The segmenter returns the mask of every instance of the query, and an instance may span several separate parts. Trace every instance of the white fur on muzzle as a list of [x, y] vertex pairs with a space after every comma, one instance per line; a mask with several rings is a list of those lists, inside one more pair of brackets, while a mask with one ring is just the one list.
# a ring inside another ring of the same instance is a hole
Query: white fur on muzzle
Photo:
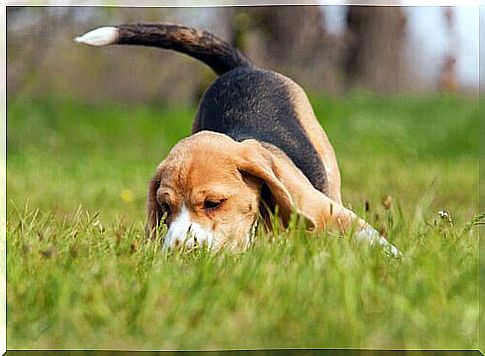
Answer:
[[196, 245], [209, 247], [209, 249], [213, 247], [214, 237], [212, 233], [197, 223], [192, 221], [188, 210], [184, 204], [179, 214], [171, 224], [164, 240], [163, 249], [167, 250], [176, 247], [185, 247], [189, 249], [193, 248]]

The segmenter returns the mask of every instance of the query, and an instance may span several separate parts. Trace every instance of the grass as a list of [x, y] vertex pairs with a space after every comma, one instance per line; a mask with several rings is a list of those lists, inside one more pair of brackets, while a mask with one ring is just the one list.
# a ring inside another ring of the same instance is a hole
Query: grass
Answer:
[[[211, 349], [230, 348], [477, 348], [478, 342], [478, 224], [482, 221], [478, 207], [478, 114], [476, 101], [458, 96], [402, 97], [381, 98], [358, 92], [343, 98], [313, 97], [312, 102], [336, 150], [342, 173], [344, 202], [382, 231], [405, 253], [402, 259], [389, 258], [383, 252], [352, 240], [349, 236], [309, 235], [296, 223], [286, 231], [276, 230], [269, 235], [260, 230], [255, 245], [242, 255], [195, 253], [164, 255], [158, 242], [145, 242], [143, 232], [146, 185], [155, 167], [173, 144], [189, 133], [195, 108], [122, 105], [118, 103], [86, 105], [67, 98], [11, 98], [8, 103], [7, 232], [7, 348]], [[444, 209], [450, 213], [451, 220], [439, 218], [438, 211]], [[381, 199], [390, 195], [392, 205], [385, 208]]]

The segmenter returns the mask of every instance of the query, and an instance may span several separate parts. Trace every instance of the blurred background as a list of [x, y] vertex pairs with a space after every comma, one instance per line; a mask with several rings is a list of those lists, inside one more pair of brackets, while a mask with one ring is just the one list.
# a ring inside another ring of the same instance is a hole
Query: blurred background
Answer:
[[473, 7], [287, 6], [252, 7], [170, 8], [60, 7], [8, 7], [7, 12], [7, 90], [10, 98], [18, 93], [33, 95], [51, 93], [77, 97], [89, 103], [107, 100], [120, 100], [126, 103], [144, 103], [148, 102], [194, 104], [208, 85], [215, 77], [209, 69], [193, 59], [174, 53], [152, 49], [112, 47], [99, 50], [75, 44], [72, 39], [76, 36], [98, 26], [134, 22], [167, 22], [180, 23], [210, 31], [242, 49], [257, 65], [279, 71], [294, 79], [311, 93], [338, 96], [356, 88], [381, 94], [442, 91], [476, 93], [478, 85], [478, 9]]
[[[477, 208], [476, 189], [478, 178], [478, 11], [473, 7], [281, 6], [169, 8], [99, 7], [8, 7], [7, 12], [7, 151], [8, 157], [7, 186], [10, 200], [20, 207], [28, 202], [34, 207], [72, 213], [80, 205], [109, 217], [122, 215], [131, 220], [143, 221], [147, 183], [156, 165], [181, 138], [189, 135], [199, 99], [216, 76], [210, 69], [194, 59], [175, 52], [146, 47], [112, 46], [96, 48], [76, 43], [72, 39], [96, 27], [137, 22], [165, 22], [180, 23], [210, 31], [241, 49], [257, 65], [278, 71], [297, 81], [308, 94], [317, 117], [330, 138], [338, 157], [341, 173], [344, 200], [355, 207], [364, 207], [367, 200], [376, 205], [388, 194], [402, 203], [403, 211], [413, 216], [419, 211], [434, 212], [449, 206], [466, 220]], [[428, 201], [434, 207], [428, 210], [415, 208], [423, 198], [423, 192], [429, 192]]]
[[[478, 335], [477, 232], [473, 227], [481, 222], [477, 195], [479, 178], [478, 59], [478, 8], [462, 7], [259, 6], [253, 7], [169, 8], [77, 7], [8, 7], [7, 12], [7, 197], [8, 343], [9, 349], [212, 349], [314, 347], [378, 349], [475, 349]], [[75, 43], [72, 38], [100, 26], [143, 21], [177, 22], [208, 30], [241, 48], [256, 64], [288, 75], [303, 87], [336, 152], [341, 173], [343, 202], [402, 250], [407, 257], [395, 263], [355, 247], [354, 253], [337, 240], [316, 245], [298, 234], [277, 234], [265, 247], [226, 264], [229, 259], [160, 259], [152, 244], [143, 244], [147, 185], [157, 165], [180, 139], [189, 135], [198, 100], [215, 75], [200, 62], [178, 53], [151, 48], [112, 46], [99, 49]]]

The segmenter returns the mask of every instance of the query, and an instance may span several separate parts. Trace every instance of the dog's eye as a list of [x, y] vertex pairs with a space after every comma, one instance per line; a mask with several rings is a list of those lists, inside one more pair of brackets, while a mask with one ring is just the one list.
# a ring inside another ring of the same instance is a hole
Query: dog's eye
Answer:
[[205, 200], [204, 203], [204, 210], [208, 211], [212, 211], [220, 207], [224, 200]]

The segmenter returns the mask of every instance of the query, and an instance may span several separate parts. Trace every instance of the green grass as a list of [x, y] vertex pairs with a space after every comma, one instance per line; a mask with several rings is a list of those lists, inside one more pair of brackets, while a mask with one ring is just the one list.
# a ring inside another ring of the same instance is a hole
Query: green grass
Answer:
[[[476, 102], [468, 98], [449, 96], [415, 97], [376, 97], [359, 92], [344, 98], [312, 97], [315, 110], [335, 147], [341, 169], [344, 202], [386, 234], [405, 253], [402, 259], [389, 258], [386, 254], [345, 236], [307, 235], [297, 223], [286, 231], [258, 232], [258, 240], [249, 251], [241, 255], [194, 253], [166, 256], [160, 249], [159, 242], [144, 242], [145, 188], [158, 162], [163, 159], [171, 146], [189, 133], [195, 108], [140, 106], [107, 103], [90, 106], [65, 98], [17, 98], [8, 101], [7, 230], [7, 339], [9, 348], [47, 348], [188, 349], [316, 347], [335, 348], [476, 348], [478, 344], [478, 166], [478, 114]], [[451, 213], [451, 222], [437, 215], [442, 208]], [[384, 196], [392, 196], [390, 210], [380, 203]], [[363, 211], [366, 200], [371, 210]]]

